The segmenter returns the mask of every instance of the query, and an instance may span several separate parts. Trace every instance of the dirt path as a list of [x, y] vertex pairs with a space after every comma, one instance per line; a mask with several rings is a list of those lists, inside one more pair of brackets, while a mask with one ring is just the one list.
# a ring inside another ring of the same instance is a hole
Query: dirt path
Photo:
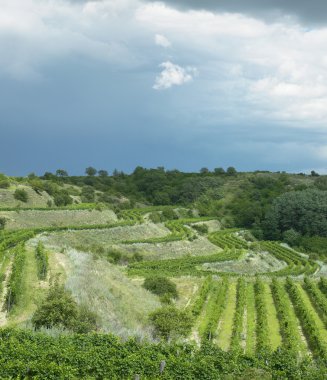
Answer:
[[13, 260], [11, 260], [6, 270], [5, 274], [5, 278], [2, 285], [3, 286], [2, 293], [0, 296], [0, 327], [5, 325], [7, 321], [7, 312], [5, 309], [5, 301], [7, 294], [8, 289], [7, 286], [11, 273]]

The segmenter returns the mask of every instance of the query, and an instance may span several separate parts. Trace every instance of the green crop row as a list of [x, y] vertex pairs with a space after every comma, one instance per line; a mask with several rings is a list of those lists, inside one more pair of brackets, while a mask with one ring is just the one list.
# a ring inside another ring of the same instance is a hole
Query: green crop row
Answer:
[[229, 249], [233, 248], [240, 249], [248, 249], [248, 243], [245, 241], [235, 236], [230, 233], [231, 232], [227, 233], [224, 231], [217, 231], [219, 232], [215, 232], [208, 235], [208, 239], [214, 244], [224, 249]]
[[38, 244], [35, 250], [35, 256], [37, 264], [37, 270], [38, 278], [41, 280], [45, 280], [47, 275], [48, 269], [48, 256], [46, 251], [42, 242], [38, 242]]
[[257, 352], [264, 352], [269, 350], [270, 348], [269, 329], [267, 315], [268, 312], [266, 304], [266, 296], [264, 283], [261, 279], [257, 278], [254, 286], [255, 298], [256, 316], [257, 314], [256, 323], [256, 327], [257, 347], [256, 345]]
[[301, 256], [294, 251], [288, 248], [281, 246], [278, 242], [270, 241], [261, 241], [261, 247], [266, 250], [273, 255], [278, 259], [285, 262], [287, 265], [287, 267], [276, 272], [271, 272], [267, 275], [274, 276], [290, 276], [288, 275], [297, 276], [304, 274], [309, 275], [315, 273], [319, 267], [316, 263]]
[[325, 294], [326, 297], [327, 295], [327, 278], [323, 277], [321, 277], [319, 283], [319, 287], [321, 291]]
[[209, 301], [208, 306], [206, 311], [205, 322], [203, 330], [201, 333], [201, 337], [203, 341], [211, 340], [214, 339], [218, 326], [218, 322], [225, 307], [228, 287], [228, 278], [224, 278], [220, 283], [213, 287], [211, 296], [211, 300]]
[[238, 259], [241, 253], [238, 251], [226, 251], [207, 256], [194, 256], [177, 259], [158, 260], [138, 262], [130, 264], [128, 268], [128, 273], [131, 275], [148, 276], [156, 273], [167, 276], [175, 277], [185, 275], [208, 275], [208, 272], [197, 268], [197, 266], [206, 263], [234, 260]]
[[25, 255], [26, 253], [24, 245], [21, 243], [15, 247], [14, 252], [14, 257], [13, 261], [12, 270], [9, 278], [8, 285], [5, 302], [6, 308], [9, 313], [13, 306], [17, 304], [18, 301], [21, 294], [22, 288], [23, 275], [23, 271], [25, 260]]
[[208, 295], [212, 287], [213, 283], [212, 277], [208, 276], [204, 281], [191, 308], [191, 312], [194, 317], [198, 317], [199, 316], [208, 297]]
[[243, 328], [243, 324], [244, 316], [246, 301], [246, 283], [244, 278], [240, 277], [237, 282], [236, 305], [233, 324], [233, 329], [232, 333], [230, 349], [235, 352], [240, 352], [241, 348], [241, 343]]
[[283, 339], [283, 344], [286, 349], [297, 356], [303, 348], [303, 344], [299, 334], [297, 321], [292, 309], [292, 306], [283, 283], [275, 278], [273, 278], [271, 286], [274, 303], [276, 308], [279, 321], [281, 334]]
[[318, 284], [314, 281], [313, 280], [306, 277], [304, 280], [304, 285], [307, 292], [312, 302], [316, 308], [322, 319], [326, 327], [327, 327], [327, 300], [325, 296], [321, 291], [319, 288]]
[[307, 338], [308, 343], [313, 353], [322, 358], [327, 359], [327, 343], [323, 339], [320, 334], [320, 332], [315, 320], [311, 312], [304, 301], [302, 296], [296, 283], [292, 280], [289, 277], [286, 281], [286, 287], [294, 306], [296, 312], [301, 323], [302, 328]]

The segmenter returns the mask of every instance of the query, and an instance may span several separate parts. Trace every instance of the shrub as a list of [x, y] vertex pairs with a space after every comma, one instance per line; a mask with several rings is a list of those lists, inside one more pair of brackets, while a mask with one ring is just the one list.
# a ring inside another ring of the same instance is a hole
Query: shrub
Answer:
[[292, 228], [283, 233], [283, 237], [285, 242], [289, 244], [290, 246], [294, 246], [298, 245], [299, 241], [300, 241], [301, 235], [296, 231]]
[[4, 188], [5, 189], [10, 187], [10, 182], [7, 180], [0, 180], [0, 188]]
[[151, 212], [149, 216], [150, 220], [154, 223], [160, 223], [162, 221], [162, 217], [160, 213], [158, 212]]
[[162, 210], [162, 215], [165, 219], [170, 220], [178, 219], [178, 216], [173, 209], [169, 208]]
[[70, 196], [67, 191], [63, 190], [62, 190], [54, 194], [54, 202], [56, 206], [65, 206], [71, 204], [72, 204], [73, 200]]
[[16, 189], [14, 193], [14, 198], [21, 201], [26, 203], [28, 200], [28, 193], [23, 189]]
[[168, 296], [171, 298], [178, 298], [178, 295], [176, 285], [172, 281], [167, 278], [162, 276], [163, 277], [150, 277], [145, 279], [144, 284], [143, 283], [144, 288], [161, 297], [164, 296]]
[[42, 327], [50, 328], [55, 327], [60, 327], [77, 332], [84, 333], [96, 329], [96, 315], [87, 310], [85, 306], [79, 307], [73, 298], [70, 292], [68, 292], [65, 288], [56, 281], [50, 287], [48, 294], [46, 298], [37, 309], [32, 318], [32, 322], [36, 330]]
[[0, 217], [0, 230], [3, 230], [5, 228], [6, 222], [7, 221], [6, 218], [2, 217]]
[[196, 229], [199, 233], [203, 234], [207, 234], [208, 232], [208, 226], [205, 224], [194, 224], [193, 223], [192, 228]]
[[157, 310], [150, 314], [150, 320], [155, 330], [155, 335], [161, 338], [168, 340], [172, 338], [184, 337], [188, 335], [192, 327], [193, 321], [192, 317], [189, 313], [185, 311], [181, 311], [177, 309], [173, 306], [166, 306]]

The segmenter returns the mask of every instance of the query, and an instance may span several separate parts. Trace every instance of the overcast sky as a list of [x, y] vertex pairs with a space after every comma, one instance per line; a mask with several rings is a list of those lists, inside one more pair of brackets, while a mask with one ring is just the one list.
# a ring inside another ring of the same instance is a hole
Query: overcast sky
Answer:
[[90, 165], [111, 171], [115, 168], [129, 172], [137, 166], [176, 168], [188, 171], [196, 171], [203, 167], [235, 166], [238, 170], [284, 170], [294, 172], [315, 170], [327, 173], [327, 2], [322, 0], [220, 0], [187, 0], [159, 2], [136, 0], [0, 0], [0, 171], [13, 175], [25, 175], [33, 171], [39, 174], [59, 168], [67, 169], [71, 174], [80, 174]]

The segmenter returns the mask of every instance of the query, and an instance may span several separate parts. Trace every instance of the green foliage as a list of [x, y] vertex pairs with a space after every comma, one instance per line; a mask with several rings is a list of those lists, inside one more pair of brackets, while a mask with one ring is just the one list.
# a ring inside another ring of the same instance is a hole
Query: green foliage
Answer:
[[[156, 379], [161, 378], [169, 380], [186, 379], [212, 380], [227, 379], [256, 379], [323, 380], [327, 377], [326, 363], [316, 362], [308, 358], [300, 359], [294, 358], [287, 350], [281, 349], [271, 354], [267, 354], [259, 358], [252, 359], [247, 356], [241, 355], [237, 357], [230, 353], [223, 351], [213, 344], [207, 343], [199, 347], [189, 344], [169, 343], [161, 342], [156, 344], [140, 343], [134, 339], [121, 341], [111, 334], [93, 334], [85, 335], [77, 334], [54, 337], [45, 334], [19, 330], [7, 329], [0, 329], [1, 374], [2, 378], [29, 378], [54, 380], [61, 379], [102, 379], [123, 380], [134, 379], [137, 374], [142, 379]], [[160, 364], [163, 360], [167, 363], [162, 375], [160, 375]]]
[[33, 316], [32, 322], [36, 330], [42, 327], [48, 328], [58, 327], [78, 332], [88, 332], [96, 329], [96, 318], [94, 314], [89, 312], [84, 306], [79, 308], [69, 292], [56, 280], [50, 287], [47, 297], [39, 306]]
[[312, 302], [315, 306], [320, 316], [326, 327], [327, 327], [327, 299], [324, 294], [319, 288], [318, 284], [311, 279], [307, 277], [305, 277], [304, 281], [304, 285], [307, 292]]
[[273, 203], [273, 205], [270, 211], [267, 215], [265, 223], [263, 224], [266, 237], [273, 239], [280, 239], [284, 232], [293, 229], [303, 235], [314, 236], [314, 235], [327, 237], [327, 192], [316, 190], [306, 190], [304, 191], [299, 191], [289, 192], [278, 197]]
[[57, 191], [54, 195], [54, 202], [56, 206], [65, 206], [69, 205], [73, 203], [73, 199], [70, 196], [68, 192], [69, 191], [62, 189], [64, 190]]
[[23, 270], [24, 269], [25, 257], [26, 253], [25, 248], [23, 244], [19, 244], [14, 251], [14, 257], [12, 269], [9, 280], [8, 285], [5, 302], [6, 308], [9, 313], [12, 309], [18, 302], [22, 292]]
[[206, 263], [234, 260], [239, 258], [242, 252], [234, 250], [235, 251], [226, 251], [211, 255], [205, 256], [189, 256], [179, 259], [156, 260], [150, 261], [145, 261], [138, 263], [130, 264], [128, 268], [128, 273], [131, 275], [148, 276], [159, 275], [175, 277], [186, 275], [201, 276], [208, 275], [208, 271], [199, 268], [200, 265]]
[[189, 333], [191, 329], [193, 322], [191, 315], [187, 312], [176, 309], [174, 306], [165, 306], [150, 314], [149, 318], [151, 323], [154, 327], [156, 336], [157, 336], [166, 340], [173, 339], [180, 337], [186, 337]]
[[166, 208], [162, 211], [162, 215], [165, 220], [171, 220], [178, 219], [178, 217], [174, 210], [171, 208]]
[[85, 203], [93, 203], [95, 200], [95, 192], [93, 187], [91, 186], [85, 186], [82, 188], [81, 197], [82, 201]]
[[210, 341], [214, 339], [217, 328], [218, 322], [226, 305], [226, 301], [228, 285], [228, 279], [226, 276], [218, 285], [217, 283], [213, 286], [209, 302], [208, 303], [204, 323], [203, 327], [200, 332], [202, 340], [205, 341], [209, 340]]
[[197, 296], [191, 308], [192, 315], [197, 318], [200, 314], [206, 301], [213, 284], [213, 281], [211, 276], [207, 276], [203, 283]]
[[291, 304], [285, 288], [282, 283], [275, 278], [273, 278], [271, 288], [274, 301], [279, 321], [281, 334], [283, 339], [283, 344], [286, 350], [292, 354], [292, 355], [297, 356], [303, 345], [298, 329], [297, 321], [293, 314]]
[[85, 173], [89, 176], [95, 176], [97, 174], [97, 170], [93, 167], [89, 167], [85, 169]]
[[243, 329], [243, 322], [246, 303], [246, 283], [243, 278], [239, 278], [237, 282], [236, 306], [235, 315], [234, 313], [233, 329], [232, 333], [230, 349], [235, 352], [241, 352], [241, 341]]
[[16, 189], [14, 193], [14, 198], [21, 201], [25, 203], [28, 201], [28, 192], [27, 194], [26, 190], [22, 189]]
[[318, 255], [318, 257], [326, 261], [327, 257], [327, 239], [326, 237], [316, 236], [302, 236], [298, 244], [303, 251], [308, 253], [310, 254], [314, 253]]
[[200, 234], [207, 234], [208, 232], [208, 226], [205, 224], [193, 224], [192, 227], [193, 228], [197, 230]]
[[0, 230], [3, 230], [5, 227], [7, 220], [6, 218], [2, 217], [0, 217]]
[[257, 349], [258, 353], [268, 351], [270, 347], [270, 341], [268, 333], [269, 329], [267, 316], [268, 312], [265, 299], [266, 299], [265, 289], [263, 281], [258, 278], [257, 279], [254, 285], [255, 297], [255, 303], [257, 314], [256, 329], [257, 345]]
[[297, 246], [299, 243], [301, 236], [299, 233], [292, 228], [283, 233], [283, 240], [288, 244], [291, 246]]
[[323, 358], [326, 360], [327, 356], [327, 344], [324, 340], [320, 333], [319, 329], [310, 311], [305, 303], [296, 283], [292, 280], [289, 277], [286, 282], [286, 286], [289, 294], [292, 301], [297, 314], [307, 338], [308, 343], [311, 349], [316, 356]]
[[48, 267], [48, 256], [46, 251], [45, 250], [43, 243], [39, 241], [37, 246], [35, 250], [35, 254], [37, 265], [37, 270], [38, 278], [41, 280], [45, 280], [47, 275]]
[[144, 288], [161, 297], [163, 296], [167, 296], [170, 298], [178, 298], [178, 294], [176, 286], [176, 284], [174, 283], [166, 277], [161, 276], [158, 276], [154, 277], [150, 277], [146, 278], [143, 284]]
[[0, 179], [0, 189], [6, 189], [10, 187], [10, 183], [9, 180], [5, 179]]
[[235, 168], [233, 167], [228, 167], [226, 171], [226, 174], [230, 176], [233, 176], [237, 174], [237, 172]]

